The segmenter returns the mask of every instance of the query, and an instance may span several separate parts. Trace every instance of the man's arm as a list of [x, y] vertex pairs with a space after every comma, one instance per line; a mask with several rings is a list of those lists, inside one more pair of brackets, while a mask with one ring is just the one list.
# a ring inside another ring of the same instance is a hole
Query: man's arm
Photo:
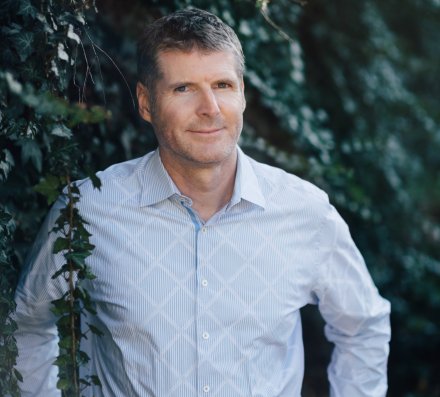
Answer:
[[61, 208], [66, 204], [60, 199], [55, 203], [39, 232], [38, 236], [22, 270], [16, 293], [16, 302], [17, 306], [15, 316], [18, 328], [14, 335], [17, 341], [18, 351], [17, 368], [23, 377], [24, 382], [19, 384], [23, 397], [60, 397], [60, 391], [56, 389], [58, 368], [53, 364], [58, 354], [58, 339], [56, 325], [56, 317], [51, 311], [52, 306], [51, 301], [60, 297], [66, 291], [67, 283], [60, 277], [56, 279], [51, 278], [54, 273], [65, 261], [62, 253], [52, 254], [53, 243], [57, 236], [50, 232]]
[[360, 396], [377, 397], [386, 395], [387, 387], [387, 362], [389, 350], [390, 330], [389, 317], [391, 304], [380, 296], [368, 272], [363, 259], [351, 238], [348, 227], [333, 207], [331, 207], [321, 230], [321, 250], [324, 269], [320, 276], [319, 286], [316, 291], [320, 311], [326, 323], [325, 332], [327, 339], [335, 344], [328, 372], [332, 397], [355, 397]]

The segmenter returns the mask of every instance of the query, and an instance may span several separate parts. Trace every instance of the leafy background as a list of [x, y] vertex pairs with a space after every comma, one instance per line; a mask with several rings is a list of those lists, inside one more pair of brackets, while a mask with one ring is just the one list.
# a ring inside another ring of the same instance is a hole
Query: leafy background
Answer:
[[[0, 390], [13, 390], [14, 374], [11, 370], [15, 352], [10, 315], [14, 308], [12, 301], [17, 275], [50, 202], [63, 183], [66, 172], [73, 178], [79, 178], [117, 162], [143, 155], [157, 144], [150, 128], [138, 118], [134, 100], [136, 39], [143, 26], [157, 17], [186, 6], [196, 6], [214, 12], [234, 28], [241, 39], [247, 62], [246, 85], [247, 108], [241, 147], [255, 158], [283, 168], [313, 182], [325, 190], [346, 220], [382, 295], [391, 301], [393, 333], [389, 366], [389, 396], [440, 396], [440, 332], [439, 328], [440, 298], [440, 94], [438, 44], [440, 40], [440, 2], [436, 0], [341, 1], [310, 0], [304, 4], [291, 0], [256, 1], [250, 0], [184, 0], [66, 1], [20, 0], [1, 2], [0, 131], [0, 267], [0, 328]], [[326, 396], [328, 388], [325, 371], [331, 348], [323, 337], [322, 320], [314, 307], [306, 307], [303, 314], [306, 357], [304, 396]]]

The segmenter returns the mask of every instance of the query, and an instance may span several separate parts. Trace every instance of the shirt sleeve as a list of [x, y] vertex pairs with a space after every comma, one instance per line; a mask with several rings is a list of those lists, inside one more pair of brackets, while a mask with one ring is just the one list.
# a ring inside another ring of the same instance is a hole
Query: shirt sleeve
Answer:
[[14, 315], [18, 328], [14, 335], [17, 341], [18, 355], [16, 368], [23, 375], [23, 382], [19, 382], [22, 397], [60, 397], [60, 391], [56, 388], [58, 368], [53, 364], [58, 354], [58, 335], [56, 325], [56, 317], [51, 311], [52, 306], [51, 301], [60, 297], [67, 289], [67, 283], [60, 277], [52, 280], [52, 276], [64, 263], [63, 253], [53, 254], [53, 243], [57, 236], [51, 232], [60, 210], [65, 204], [60, 198], [53, 206], [39, 232], [32, 249], [27, 258], [21, 273], [15, 297], [17, 307]]
[[322, 226], [319, 244], [320, 245], [322, 272], [319, 278], [319, 285], [316, 291], [319, 309], [326, 323], [325, 332], [327, 339], [335, 344], [328, 372], [331, 397], [374, 397], [385, 396], [387, 391], [387, 361], [389, 352], [390, 328], [389, 316], [391, 304], [380, 296], [367, 269], [363, 259], [352, 239], [347, 226], [335, 209], [331, 206]]

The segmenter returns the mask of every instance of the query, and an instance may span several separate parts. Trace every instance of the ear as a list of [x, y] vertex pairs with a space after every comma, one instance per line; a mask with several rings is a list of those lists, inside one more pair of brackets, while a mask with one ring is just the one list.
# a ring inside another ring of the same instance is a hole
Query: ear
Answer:
[[142, 83], [138, 82], [137, 84], [136, 91], [138, 102], [138, 108], [140, 116], [147, 122], [151, 122], [150, 101], [150, 94], [147, 88]]
[[241, 89], [243, 102], [242, 111], [243, 111], [243, 113], [246, 108], [246, 102], [245, 95], [244, 90], [245, 92], [245, 87], [243, 78], [241, 78]]

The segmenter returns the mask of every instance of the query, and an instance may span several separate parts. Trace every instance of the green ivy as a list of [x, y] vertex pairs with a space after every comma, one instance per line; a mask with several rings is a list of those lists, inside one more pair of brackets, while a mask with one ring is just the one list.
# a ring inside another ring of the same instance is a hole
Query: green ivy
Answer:
[[14, 297], [15, 287], [17, 280], [17, 269], [11, 263], [11, 258], [12, 254], [11, 243], [15, 226], [12, 217], [4, 208], [0, 208], [0, 324], [1, 328], [0, 337], [0, 393], [5, 396], [9, 394], [13, 397], [19, 396], [17, 381], [22, 381], [21, 374], [12, 367], [16, 364], [17, 349], [13, 333], [18, 328], [11, 316], [15, 309]]
[[[60, 195], [63, 186], [67, 185], [63, 194], [67, 206], [61, 213], [52, 232], [60, 236], [54, 246], [54, 253], [63, 252], [66, 262], [52, 277], [62, 277], [68, 285], [67, 292], [53, 303], [53, 311], [58, 318], [59, 354], [54, 364], [59, 367], [59, 379], [57, 386], [64, 396], [80, 397], [84, 388], [92, 384], [99, 385], [99, 379], [93, 374], [83, 379], [79, 378], [79, 368], [90, 359], [80, 349], [80, 342], [85, 335], [80, 323], [80, 316], [86, 313], [94, 314], [93, 306], [87, 291], [82, 287], [81, 282], [94, 277], [84, 262], [93, 250], [85, 224], [76, 207], [80, 198], [79, 189], [70, 181], [81, 176], [82, 153], [78, 146], [77, 136], [85, 124], [102, 122], [109, 116], [102, 107], [88, 105], [83, 96], [74, 102], [68, 90], [71, 85], [78, 86], [76, 67], [83, 48], [82, 37], [86, 28], [85, 12], [95, 7], [94, 2], [83, 0], [55, 1], [22, 0], [18, 1], [3, 1], [0, 11], [2, 50], [0, 57], [0, 128], [1, 132], [0, 181], [5, 184], [17, 166], [31, 166], [26, 183], [35, 184], [35, 191], [43, 195], [49, 205]], [[21, 375], [13, 368], [16, 362], [17, 352], [13, 333], [17, 326], [10, 316], [15, 308], [14, 293], [18, 273], [16, 252], [12, 251], [13, 231], [16, 223], [9, 213], [15, 209], [11, 201], [12, 208], [0, 207], [0, 284], [2, 293], [0, 319], [1, 338], [0, 343], [0, 395], [19, 396], [17, 381], [21, 381]], [[91, 332], [100, 333], [95, 327], [90, 327]], [[100, 182], [91, 174], [98, 188]]]
[[[81, 331], [81, 322], [87, 317], [87, 313], [95, 315], [96, 313], [88, 291], [81, 285], [84, 280], [93, 280], [95, 277], [86, 264], [86, 258], [90, 256], [94, 247], [89, 240], [90, 234], [85, 227], [87, 223], [81, 216], [76, 206], [80, 199], [80, 192], [77, 186], [71, 182], [69, 176], [66, 176], [67, 187], [64, 196], [67, 202], [60, 214], [52, 231], [60, 236], [54, 241], [53, 253], [63, 252], [66, 262], [59, 270], [52, 275], [52, 279], [62, 277], [68, 283], [69, 287], [66, 293], [58, 299], [52, 302], [54, 306], [52, 310], [57, 317], [57, 326], [60, 337], [58, 345], [60, 351], [55, 363], [59, 368], [59, 380], [56, 386], [63, 391], [63, 396], [80, 396], [85, 387], [92, 385], [101, 385], [97, 375], [89, 375], [84, 379], [79, 378], [79, 367], [87, 364], [90, 359], [86, 353], [80, 350], [80, 340], [86, 337], [86, 333]], [[90, 325], [89, 330], [94, 334], [103, 335], [96, 327]], [[95, 186], [99, 188], [99, 184]]]

